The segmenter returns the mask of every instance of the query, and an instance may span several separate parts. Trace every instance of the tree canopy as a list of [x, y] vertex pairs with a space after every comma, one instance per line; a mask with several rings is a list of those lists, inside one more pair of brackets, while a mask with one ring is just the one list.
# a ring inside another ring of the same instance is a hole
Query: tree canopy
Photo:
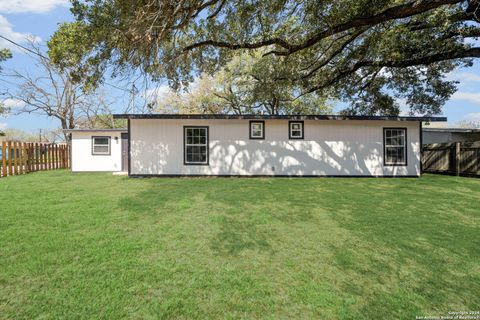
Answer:
[[[215, 74], [236, 57], [246, 54], [257, 55], [261, 52], [270, 89], [293, 88], [296, 98], [313, 93], [320, 97], [345, 101], [350, 105], [342, 112], [353, 114], [385, 114], [394, 115], [400, 112], [399, 100], [404, 100], [414, 114], [438, 114], [443, 104], [456, 91], [456, 83], [445, 78], [447, 73], [460, 66], [470, 66], [474, 58], [480, 57], [480, 47], [477, 41], [480, 36], [480, 2], [476, 0], [361, 0], [355, 1], [337, 0], [146, 0], [72, 0], [75, 23], [60, 28], [51, 40], [50, 55], [53, 61], [79, 67], [88, 64], [88, 75], [94, 84], [109, 64], [114, 64], [116, 74], [126, 70], [139, 69], [156, 79], [167, 78], [173, 88], [183, 87], [202, 73]], [[67, 33], [72, 51], [57, 50]]]
[[203, 74], [199, 77], [185, 90], [174, 91], [170, 90], [167, 94], [160, 97], [155, 102], [155, 111], [170, 113], [204, 113], [263, 114], [320, 114], [331, 113], [331, 107], [327, 105], [326, 99], [313, 92], [303, 95], [298, 95], [298, 87], [293, 86], [289, 83], [278, 83], [274, 80], [275, 74], [270, 55], [265, 57], [260, 53], [255, 54], [243, 54], [235, 56], [221, 69], [213, 76]]
[[[2, 62], [12, 57], [11, 51], [7, 49], [0, 49], [0, 62]], [[7, 112], [7, 108], [5, 108], [4, 104], [0, 102], [0, 115], [4, 114]], [[2, 71], [1, 64], [0, 66], [0, 72]], [[0, 132], [1, 134], [1, 130]]]

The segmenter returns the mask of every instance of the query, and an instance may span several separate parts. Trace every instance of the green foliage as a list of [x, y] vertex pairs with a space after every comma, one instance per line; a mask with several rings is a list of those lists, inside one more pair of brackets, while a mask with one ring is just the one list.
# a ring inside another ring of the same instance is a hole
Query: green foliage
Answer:
[[[8, 49], [0, 49], [0, 62], [2, 62], [12, 57], [11, 51]], [[0, 115], [4, 114], [8, 112], [8, 110], [1, 101], [0, 104]], [[0, 66], [0, 72], [2, 71], [1, 64]]]
[[83, 122], [80, 126], [83, 126], [87, 128], [126, 128], [127, 126], [127, 120], [123, 119], [114, 119], [112, 114], [95, 114], [92, 116], [87, 120]]
[[276, 70], [271, 67], [271, 57], [266, 57], [259, 52], [251, 54], [245, 53], [234, 57], [218, 72], [211, 76], [203, 74], [188, 88], [179, 92], [170, 91], [167, 95], [159, 98], [156, 104], [156, 111], [170, 113], [224, 113], [247, 114], [326, 114], [331, 113], [331, 107], [327, 105], [325, 98], [319, 96], [315, 93], [310, 93], [305, 95], [299, 94], [300, 89], [287, 81], [277, 85], [274, 80]]
[[48, 47], [48, 55], [52, 63], [58, 67], [62, 72], [68, 70], [71, 80], [77, 83], [83, 83], [86, 91], [93, 89], [97, 86], [101, 78], [102, 70], [95, 62], [95, 59], [88, 60], [88, 54], [91, 47], [89, 34], [85, 26], [79, 22], [73, 22], [71, 23], [62, 23], [47, 43]]
[[[156, 1], [108, 0], [88, 1], [74, 0], [72, 11], [81, 27], [71, 43], [78, 44], [79, 53], [74, 56], [89, 56], [82, 62], [103, 71], [110, 62], [114, 64], [116, 74], [139, 69], [157, 79], [167, 78], [173, 89], [183, 88], [203, 73], [212, 75], [248, 52], [253, 55], [263, 54], [263, 58], [254, 71], [265, 76], [252, 94], [264, 95], [264, 100], [273, 101], [266, 87], [276, 91], [273, 96], [286, 99], [281, 93], [295, 90], [297, 96], [313, 93], [322, 98], [341, 100], [351, 104], [345, 113], [374, 114], [399, 114], [399, 99], [405, 100], [412, 113], [433, 114], [441, 112], [441, 107], [456, 89], [456, 83], [446, 79], [444, 75], [457, 67], [471, 65], [471, 58], [480, 57], [480, 47], [473, 47], [473, 39], [478, 39], [480, 32], [477, 22], [480, 10], [477, 0], [463, 1], [440, 0], [436, 1], [361, 0], [355, 1], [319, 0], [253, 1], [219, 0], [206, 1], [186, 0], [179, 5], [177, 0]], [[80, 59], [72, 59], [67, 55], [64, 61], [59, 54], [58, 62], [77, 63]], [[60, 33], [53, 46], [63, 47]], [[62, 28], [61, 32], [71, 35], [68, 28]]]
[[[8, 49], [0, 49], [0, 62], [2, 62], [12, 57], [12, 54], [10, 50]], [[0, 69], [1, 71], [1, 67]]]
[[479, 215], [480, 179], [427, 175], [417, 179], [299, 178], [197, 179], [193, 178], [131, 179], [110, 174], [72, 174], [66, 171], [53, 170], [0, 179], [0, 201], [2, 208], [0, 219], [0, 313], [4, 319], [97, 319], [360, 319], [414, 319], [420, 315], [440, 316], [456, 310], [480, 310], [479, 291]]

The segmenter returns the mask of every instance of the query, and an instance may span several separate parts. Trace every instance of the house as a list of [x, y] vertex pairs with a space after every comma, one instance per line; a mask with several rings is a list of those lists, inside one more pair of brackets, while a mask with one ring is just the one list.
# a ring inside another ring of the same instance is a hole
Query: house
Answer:
[[126, 129], [72, 129], [64, 131], [71, 135], [71, 170], [74, 172], [84, 172], [105, 171], [109, 172], [122, 171], [127, 171], [128, 149], [128, 133]]
[[423, 144], [443, 143], [460, 142], [467, 142], [480, 141], [480, 129], [453, 128], [422, 128], [423, 141], [422, 139]]
[[395, 177], [418, 177], [421, 173], [421, 141], [422, 121], [447, 121], [441, 117], [404, 117], [358, 116], [296, 115], [201, 115], [145, 114], [117, 114], [114, 119], [128, 119], [128, 174], [133, 177], [156, 176], [310, 176]]

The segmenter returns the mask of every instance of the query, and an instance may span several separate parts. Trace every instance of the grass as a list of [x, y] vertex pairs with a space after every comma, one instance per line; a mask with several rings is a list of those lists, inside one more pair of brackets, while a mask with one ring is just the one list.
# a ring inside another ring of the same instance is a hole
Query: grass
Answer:
[[245, 318], [413, 319], [422, 315], [446, 315], [451, 311], [480, 310], [480, 179], [427, 175], [419, 179], [293, 179], [279, 178], [271, 179], [197, 178], [133, 179], [105, 174], [74, 174], [64, 171], [52, 171], [0, 179], [0, 318], [85, 319], [100, 318], [109, 319], [128, 318], [141, 319], [176, 318], [180, 319]]

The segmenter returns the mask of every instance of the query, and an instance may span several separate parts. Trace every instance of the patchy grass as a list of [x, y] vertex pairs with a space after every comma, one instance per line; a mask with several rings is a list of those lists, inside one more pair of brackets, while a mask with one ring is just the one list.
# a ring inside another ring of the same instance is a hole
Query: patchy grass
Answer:
[[446, 315], [449, 311], [480, 310], [480, 180], [442, 176], [427, 175], [419, 179], [278, 179], [195, 178], [133, 179], [105, 174], [74, 174], [57, 171], [0, 179], [0, 318], [103, 318], [107, 319], [130, 318], [263, 318], [414, 319], [416, 315]]

